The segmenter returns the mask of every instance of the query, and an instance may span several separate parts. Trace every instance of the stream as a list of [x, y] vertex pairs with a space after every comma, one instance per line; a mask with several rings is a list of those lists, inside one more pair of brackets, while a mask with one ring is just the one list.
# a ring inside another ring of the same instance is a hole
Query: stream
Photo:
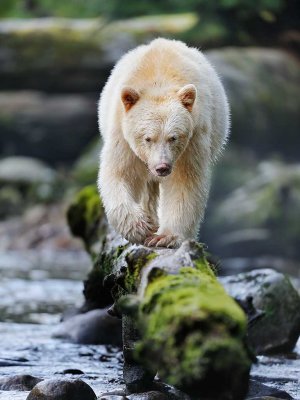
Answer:
[[[81, 345], [69, 343], [51, 336], [64, 311], [72, 307], [81, 305], [83, 301], [82, 291], [83, 287], [82, 281], [86, 276], [91, 266], [90, 260], [80, 245], [53, 246], [53, 236], [50, 245], [41, 245], [34, 248], [23, 248], [27, 246], [1, 246], [0, 257], [0, 377], [19, 374], [28, 374], [39, 378], [64, 377], [79, 377], [88, 383], [99, 397], [101, 393], [125, 387], [122, 377], [122, 353], [118, 347], [98, 345]], [[253, 378], [270, 386], [286, 391], [296, 400], [300, 399], [299, 381], [300, 377], [300, 340], [293, 353], [277, 356], [258, 356], [258, 363], [253, 366], [251, 374]], [[0, 391], [0, 400], [25, 400], [29, 392], [7, 391]]]

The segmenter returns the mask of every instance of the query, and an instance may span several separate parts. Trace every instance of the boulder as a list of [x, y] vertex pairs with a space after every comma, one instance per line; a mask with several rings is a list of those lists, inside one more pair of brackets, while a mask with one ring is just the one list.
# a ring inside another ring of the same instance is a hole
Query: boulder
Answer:
[[76, 315], [62, 322], [56, 329], [53, 335], [54, 337], [66, 339], [74, 343], [83, 344], [108, 344], [121, 346], [122, 342], [121, 325], [120, 320], [111, 316], [107, 313], [107, 309], [96, 309], [83, 314]]
[[28, 185], [45, 183], [46, 184], [53, 183], [55, 176], [55, 171], [47, 166], [42, 162], [33, 158], [25, 157], [8, 157], [0, 160], [0, 180], [1, 184], [7, 184], [7, 183]]
[[24, 155], [41, 159], [51, 164], [57, 164], [63, 162], [73, 162], [82, 151], [92, 137], [98, 133], [97, 122], [97, 106], [98, 92], [94, 95], [67, 95], [59, 94], [51, 95], [39, 92], [24, 91], [22, 92], [0, 92], [0, 156], [19, 155]]
[[[223, 198], [219, 195], [215, 202], [209, 206], [205, 227], [204, 236], [212, 252], [222, 257], [257, 257], [268, 256], [279, 257], [286, 260], [290, 259], [299, 260], [300, 254], [299, 242], [300, 230], [299, 220], [300, 208], [300, 164], [285, 164], [274, 161], [261, 162], [255, 169], [240, 173], [245, 177], [245, 181]], [[224, 171], [221, 176], [226, 176]]]
[[281, 390], [278, 390], [275, 388], [270, 387], [259, 382], [254, 380], [250, 379], [249, 385], [249, 389], [248, 393], [246, 397], [246, 400], [274, 400], [278, 399], [285, 400], [293, 400], [293, 399], [288, 393]]
[[254, 270], [248, 273], [225, 277], [219, 279], [229, 294], [237, 300], [247, 314], [249, 322], [248, 327], [248, 341], [253, 350], [258, 354], [287, 351], [292, 351], [300, 335], [300, 297], [298, 293], [292, 285], [288, 277], [271, 269], [264, 269], [262, 270]]
[[29, 375], [12, 375], [10, 376], [6, 376], [0, 377], [0, 390], [7, 391], [26, 391], [30, 390], [37, 384], [42, 381], [42, 379]]
[[96, 400], [96, 396], [94, 392], [90, 386], [83, 381], [79, 379], [49, 379], [41, 382], [36, 385], [31, 391], [25, 400], [84, 400]]
[[232, 111], [232, 134], [231, 141], [241, 146], [251, 148], [257, 155], [264, 156], [276, 153], [282, 154], [290, 159], [299, 160], [299, 153], [300, 139], [298, 133], [299, 129], [300, 101], [300, 94], [298, 89], [300, 81], [300, 74], [299, 61], [291, 54], [278, 49], [254, 48], [225, 48], [208, 51], [206, 54], [219, 73], [221, 77], [228, 95]]

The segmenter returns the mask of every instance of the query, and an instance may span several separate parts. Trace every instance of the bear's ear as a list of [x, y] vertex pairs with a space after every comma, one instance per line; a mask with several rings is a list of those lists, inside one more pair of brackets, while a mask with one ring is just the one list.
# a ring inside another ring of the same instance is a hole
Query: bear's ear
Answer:
[[129, 111], [134, 104], [139, 100], [139, 94], [133, 88], [127, 87], [123, 87], [121, 93], [121, 98], [124, 105], [126, 111]]
[[181, 102], [184, 106], [186, 108], [191, 112], [196, 96], [196, 87], [192, 84], [188, 84], [183, 87], [178, 91], [178, 95]]

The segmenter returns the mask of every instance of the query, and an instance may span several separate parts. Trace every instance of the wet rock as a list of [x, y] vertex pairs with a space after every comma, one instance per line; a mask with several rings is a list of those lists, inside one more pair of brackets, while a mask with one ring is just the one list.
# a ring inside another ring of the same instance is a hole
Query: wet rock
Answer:
[[286, 399], [288, 400], [293, 398], [287, 393], [281, 390], [278, 390], [275, 388], [270, 387], [254, 380], [250, 380], [249, 385], [249, 390], [247, 395], [246, 400], [251, 400], [268, 399], [266, 400], [273, 399]]
[[227, 92], [232, 111], [232, 135], [230, 140], [234, 143], [251, 149], [262, 156], [276, 152], [297, 160], [300, 141], [298, 133], [299, 129], [300, 95], [298, 88], [300, 80], [300, 72], [298, 60], [289, 53], [276, 49], [252, 48], [225, 48], [206, 52], [207, 55], [221, 76]]
[[15, 375], [13, 376], [8, 376], [0, 377], [0, 390], [7, 391], [28, 391], [32, 389], [35, 385], [42, 381], [42, 379], [29, 375]]
[[[41, 159], [52, 164], [63, 162], [72, 162], [79, 155], [90, 140], [98, 132], [96, 106], [98, 95], [83, 95], [75, 94], [71, 95], [59, 94], [52, 95], [38, 92], [0, 92], [0, 155], [4, 156], [17, 155], [24, 155]], [[35, 177], [44, 171], [37, 169], [31, 174]], [[26, 179], [30, 179], [30, 173]], [[70, 138], [65, 140], [61, 138]]]
[[64, 374], [79, 375], [83, 375], [84, 373], [84, 372], [78, 369], [66, 369], [61, 372]]
[[72, 342], [82, 344], [110, 344], [119, 346], [122, 342], [121, 333], [121, 324], [120, 319], [114, 318], [107, 314], [107, 309], [97, 309], [70, 318], [60, 324], [54, 333], [53, 336], [57, 338], [61, 338], [69, 340]]
[[[262, 396], [264, 397], [258, 396], [260, 397], [253, 397], [248, 400], [284, 400], [287, 398], [268, 396]], [[288, 399], [293, 399], [289, 397], [288, 397]]]
[[296, 343], [300, 333], [300, 297], [298, 293], [292, 285], [288, 277], [271, 269], [265, 269], [261, 270], [254, 270], [248, 273], [220, 278], [221, 282], [230, 295], [234, 297], [244, 309], [248, 315], [249, 320], [248, 333], [248, 339], [250, 346], [254, 349], [257, 354], [286, 351], [292, 350]]
[[61, 379], [51, 379], [40, 382], [31, 390], [26, 400], [91, 400], [96, 400], [96, 396], [92, 388], [80, 379], [73, 380]]
[[166, 395], [158, 391], [149, 391], [149, 392], [133, 394], [129, 396], [128, 397], [129, 400], [168, 400], [171, 398]]
[[100, 395], [99, 400], [128, 400], [128, 398], [126, 396], [126, 390], [120, 389], [116, 389], [118, 390], [115, 390], [103, 393]]
[[98, 190], [95, 184], [84, 187], [81, 191], [79, 191], [67, 210], [67, 220], [71, 231], [73, 235], [82, 239], [87, 250], [90, 254], [95, 255], [100, 252], [101, 248], [102, 240], [104, 238], [106, 231], [106, 219], [104, 215], [104, 211], [101, 200], [99, 196]]

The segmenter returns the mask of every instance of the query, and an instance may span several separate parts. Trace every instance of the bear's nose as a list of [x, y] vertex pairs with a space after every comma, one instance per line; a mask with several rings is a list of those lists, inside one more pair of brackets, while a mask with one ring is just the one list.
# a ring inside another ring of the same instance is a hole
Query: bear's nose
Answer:
[[156, 173], [157, 171], [158, 176], [166, 176], [170, 174], [171, 170], [171, 166], [169, 164], [163, 163], [158, 165], [155, 167]]

